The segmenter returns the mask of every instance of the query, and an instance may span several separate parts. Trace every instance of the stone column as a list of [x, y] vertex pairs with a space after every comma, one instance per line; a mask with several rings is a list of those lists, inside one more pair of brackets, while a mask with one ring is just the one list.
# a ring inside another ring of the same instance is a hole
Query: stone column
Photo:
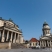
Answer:
[[19, 43], [21, 43], [21, 35], [19, 35]]
[[45, 48], [46, 46], [46, 40], [45, 42]]
[[50, 49], [52, 47], [51, 43], [51, 39], [50, 42]]
[[8, 41], [9, 36], [9, 32], [8, 30], [7, 35], [6, 41]]
[[49, 46], [49, 42], [47, 40], [48, 48]]
[[16, 43], [16, 32], [14, 38], [13, 43]]
[[42, 40], [42, 47], [44, 47], [44, 42]]
[[0, 38], [1, 36], [1, 30], [0, 32]]
[[[0, 39], [1, 37], [1, 29], [0, 31]], [[1, 42], [1, 38], [0, 40]]]
[[18, 32], [17, 37], [16, 43], [19, 43], [19, 34]]
[[1, 42], [4, 42], [5, 41], [4, 30], [3, 30], [2, 34], [2, 38]]
[[20, 43], [20, 37], [18, 32], [18, 43]]
[[13, 32], [11, 32], [11, 37], [10, 41], [12, 42]]

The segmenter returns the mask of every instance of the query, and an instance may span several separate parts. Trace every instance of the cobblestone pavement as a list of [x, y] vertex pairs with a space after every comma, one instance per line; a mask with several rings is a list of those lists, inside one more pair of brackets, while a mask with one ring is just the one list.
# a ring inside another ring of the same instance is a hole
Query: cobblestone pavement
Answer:
[[52, 52], [52, 49], [0, 49], [0, 52]]

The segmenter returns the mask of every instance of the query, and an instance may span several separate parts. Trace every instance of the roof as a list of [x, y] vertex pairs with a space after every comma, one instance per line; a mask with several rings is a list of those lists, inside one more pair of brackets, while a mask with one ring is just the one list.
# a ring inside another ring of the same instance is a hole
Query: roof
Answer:
[[41, 40], [52, 40], [52, 35], [48, 36], [44, 36], [39, 39]]
[[32, 42], [36, 42], [39, 41], [35, 38], [33, 38], [29, 41]]
[[6, 20], [1, 17], [0, 16], [0, 20], [6, 21], [10, 21], [11, 22], [17, 26], [19, 29], [19, 26], [15, 24], [11, 18], [8, 19], [10, 20]]
[[44, 25], [48, 25], [48, 23], [46, 21], [42, 24]]

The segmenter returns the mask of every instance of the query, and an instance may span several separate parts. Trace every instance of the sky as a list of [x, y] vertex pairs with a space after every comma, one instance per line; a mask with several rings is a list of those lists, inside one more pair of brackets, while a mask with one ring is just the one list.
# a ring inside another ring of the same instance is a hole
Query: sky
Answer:
[[41, 37], [42, 31], [42, 27], [45, 20], [46, 20], [46, 21], [49, 25], [51, 29], [51, 34], [52, 32], [52, 0], [0, 0], [0, 17], [2, 17], [4, 19], [8, 20], [10, 17], [13, 21], [13, 22], [19, 26], [20, 30], [22, 29], [24, 39], [26, 40], [30, 40], [31, 38], [35, 38], [39, 39], [40, 35]]

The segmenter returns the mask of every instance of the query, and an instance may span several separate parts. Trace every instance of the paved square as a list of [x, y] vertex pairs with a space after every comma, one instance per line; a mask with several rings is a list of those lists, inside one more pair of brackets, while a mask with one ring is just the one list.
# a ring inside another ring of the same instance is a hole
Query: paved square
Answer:
[[0, 49], [0, 52], [52, 52], [52, 49]]

